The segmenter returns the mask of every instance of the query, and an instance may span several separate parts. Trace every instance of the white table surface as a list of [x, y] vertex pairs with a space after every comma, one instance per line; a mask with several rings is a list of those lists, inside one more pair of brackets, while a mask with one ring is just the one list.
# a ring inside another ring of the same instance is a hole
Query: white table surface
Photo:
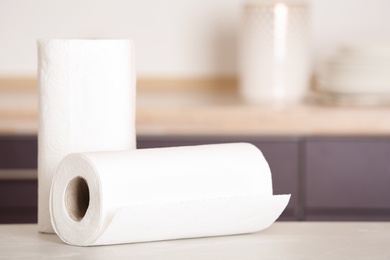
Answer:
[[41, 234], [37, 233], [37, 225], [33, 224], [21, 225], [0, 225], [0, 259], [56, 259], [60, 258], [71, 259], [188, 259], [305, 259], [390, 259], [390, 222], [276, 222], [268, 229], [258, 233], [251, 234], [220, 237], [191, 239], [107, 246], [89, 247], [78, 247], [66, 245], [55, 235]]

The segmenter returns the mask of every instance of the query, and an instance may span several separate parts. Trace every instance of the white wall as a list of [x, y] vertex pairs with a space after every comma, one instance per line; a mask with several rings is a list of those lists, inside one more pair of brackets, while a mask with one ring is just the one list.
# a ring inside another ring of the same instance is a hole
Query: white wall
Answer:
[[[0, 76], [25, 76], [36, 75], [36, 38], [132, 38], [136, 45], [138, 74], [142, 76], [202, 76], [235, 74], [237, 65], [237, 33], [239, 26], [240, 7], [244, 0], [0, 0]], [[312, 8], [312, 23], [314, 60], [317, 61], [328, 55], [342, 42], [361, 39], [390, 37], [390, 0], [311, 0]]]

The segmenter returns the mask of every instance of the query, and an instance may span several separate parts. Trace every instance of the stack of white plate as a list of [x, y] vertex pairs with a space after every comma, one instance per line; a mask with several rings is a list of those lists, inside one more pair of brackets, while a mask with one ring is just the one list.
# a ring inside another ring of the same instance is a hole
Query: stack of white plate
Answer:
[[342, 47], [336, 55], [325, 62], [324, 66], [319, 78], [318, 85], [318, 90], [329, 97], [336, 99], [358, 104], [372, 104], [390, 102], [390, 40], [389, 42], [363, 43], [350, 44]]

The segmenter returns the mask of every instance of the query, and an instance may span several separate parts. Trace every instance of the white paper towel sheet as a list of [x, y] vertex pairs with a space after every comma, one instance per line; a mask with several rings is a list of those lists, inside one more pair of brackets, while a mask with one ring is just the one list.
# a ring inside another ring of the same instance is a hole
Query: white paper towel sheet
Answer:
[[39, 76], [39, 119], [38, 142], [38, 226], [40, 232], [54, 232], [51, 224], [49, 210], [49, 196], [52, 178], [60, 161], [70, 153], [87, 151], [133, 149], [135, 148], [135, 78], [134, 55], [131, 42], [127, 40], [39, 40], [38, 44]]
[[102, 245], [224, 235], [254, 232], [268, 227], [277, 219], [288, 203], [290, 195], [273, 195], [270, 169], [260, 150], [249, 143], [226, 144], [132, 150], [134, 151], [96, 152], [71, 154], [62, 161], [53, 180], [50, 205], [52, 221], [57, 234], [68, 244], [80, 246]]

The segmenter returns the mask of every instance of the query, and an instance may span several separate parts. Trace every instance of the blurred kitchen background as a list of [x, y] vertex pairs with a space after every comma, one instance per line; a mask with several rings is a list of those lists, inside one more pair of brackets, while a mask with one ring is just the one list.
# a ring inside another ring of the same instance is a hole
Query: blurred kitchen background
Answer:
[[[116, 0], [86, 0], [82, 1], [38, 0], [33, 1], [23, 0], [1, 0], [0, 5], [0, 58], [0, 76], [35, 76], [37, 63], [36, 42], [37, 38], [129, 38], [135, 40], [137, 56], [137, 71], [139, 76], [201, 77], [237, 75], [237, 54], [241, 8], [245, 1], [241, 0], [182, 1], [178, 0], [159, 1], [155, 0], [136, 1]], [[388, 39], [390, 35], [390, 18], [388, 14], [390, 2], [386, 0], [341, 0], [337, 1], [309, 0], [311, 8], [311, 36], [313, 61], [316, 64], [335, 52], [341, 44], [357, 41]]]
[[[246, 102], [240, 95], [240, 42], [243, 7], [247, 0], [211, 0], [207, 1], [153, 0], [136, 1], [114, 0], [17, 0], [0, 0], [0, 223], [36, 222], [37, 84], [36, 80], [37, 66], [36, 40], [42, 38], [131, 38], [135, 44], [137, 73], [137, 128], [139, 148], [230, 142], [252, 142], [262, 150], [273, 171], [274, 193], [292, 193], [292, 199], [281, 220], [390, 220], [390, 106], [390, 0], [308, 0], [308, 53], [310, 61], [306, 93], [298, 102], [278, 104], [263, 102]], [[268, 4], [286, 3], [287, 8], [298, 1], [267, 1]]]

